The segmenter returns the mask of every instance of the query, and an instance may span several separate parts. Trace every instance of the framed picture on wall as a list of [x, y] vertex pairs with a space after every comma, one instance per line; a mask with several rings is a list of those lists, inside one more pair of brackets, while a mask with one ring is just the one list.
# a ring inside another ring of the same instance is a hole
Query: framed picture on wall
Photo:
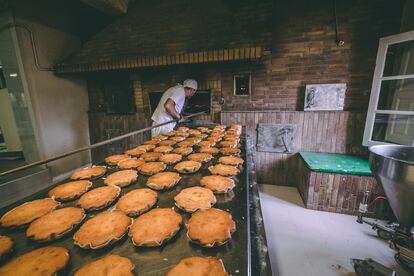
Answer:
[[234, 95], [237, 96], [249, 96], [251, 92], [251, 74], [236, 74], [238, 75], [234, 75]]

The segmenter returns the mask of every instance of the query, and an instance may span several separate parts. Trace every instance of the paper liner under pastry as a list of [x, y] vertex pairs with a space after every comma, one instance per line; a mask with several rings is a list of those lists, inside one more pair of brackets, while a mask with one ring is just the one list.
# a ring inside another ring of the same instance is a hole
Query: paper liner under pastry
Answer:
[[[213, 243], [209, 244], [203, 244], [197, 240], [194, 240], [190, 238], [188, 234], [190, 232], [187, 230], [186, 235], [187, 237], [190, 241], [203, 247], [211, 248], [214, 247], [221, 246], [227, 243], [232, 239], [231, 234], [235, 232], [236, 230], [236, 226], [233, 231], [228, 231], [230, 232], [230, 236], [227, 240], [223, 241], [214, 241]], [[187, 229], [188, 229], [188, 224], [186, 224]]]

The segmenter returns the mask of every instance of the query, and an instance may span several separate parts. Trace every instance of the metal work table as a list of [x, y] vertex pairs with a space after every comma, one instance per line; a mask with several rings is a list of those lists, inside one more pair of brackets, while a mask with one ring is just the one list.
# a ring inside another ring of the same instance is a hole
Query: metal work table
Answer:
[[[232, 234], [232, 239], [225, 245], [213, 248], [204, 248], [189, 241], [186, 235], [186, 228], [184, 224], [175, 237], [162, 246], [149, 248], [135, 247], [127, 235], [115, 243], [99, 250], [88, 250], [80, 248], [73, 243], [73, 234], [78, 228], [59, 240], [46, 243], [37, 243], [26, 238], [25, 233], [26, 228], [16, 229], [1, 229], [0, 234], [11, 236], [15, 243], [14, 251], [11, 257], [15, 257], [39, 247], [50, 245], [63, 246], [69, 250], [71, 259], [68, 267], [58, 275], [71, 275], [83, 265], [109, 253], [114, 253], [129, 258], [135, 265], [135, 275], [164, 275], [168, 270], [182, 259], [191, 256], [213, 256], [222, 259], [227, 272], [231, 275], [271, 275], [270, 263], [268, 257], [259, 197], [256, 183], [254, 165], [252, 155], [252, 146], [249, 139], [242, 136], [242, 156], [246, 162], [239, 175], [235, 178], [236, 186], [232, 192], [224, 195], [216, 195], [217, 201], [215, 208], [229, 211], [236, 223], [236, 232]], [[173, 207], [175, 195], [185, 188], [197, 185], [201, 177], [210, 174], [207, 168], [217, 162], [217, 156], [213, 160], [203, 165], [199, 172], [185, 175], [181, 174], [182, 178], [178, 185], [170, 190], [158, 192], [157, 207]], [[0, 210], [0, 215], [24, 202], [35, 199], [47, 197], [47, 191], [43, 191]], [[122, 189], [121, 196], [133, 189], [145, 187], [147, 177], [139, 175], [138, 181], [129, 186]], [[86, 219], [103, 211], [114, 209], [114, 203], [106, 209], [88, 213]], [[190, 219], [190, 214], [175, 208], [183, 217], [185, 223]], [[93, 181], [94, 187], [103, 186], [103, 178]], [[73, 206], [75, 201], [61, 204], [63, 206]], [[116, 168], [109, 168], [107, 174], [116, 171]], [[172, 166], [168, 166], [166, 171], [172, 171]]]

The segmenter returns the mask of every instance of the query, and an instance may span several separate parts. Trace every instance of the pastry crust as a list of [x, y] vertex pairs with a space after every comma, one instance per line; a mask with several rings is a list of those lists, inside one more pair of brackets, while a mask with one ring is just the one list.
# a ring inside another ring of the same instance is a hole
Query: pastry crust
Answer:
[[124, 152], [124, 153], [129, 155], [131, 156], [138, 157], [147, 151], [146, 149], [140, 148], [132, 148], [134, 149], [130, 149]]
[[211, 147], [215, 146], [216, 142], [211, 140], [204, 140], [206, 141], [202, 141], [198, 143], [197, 142], [197, 146], [202, 147]]
[[51, 198], [43, 198], [45, 199], [40, 199], [27, 202], [20, 205], [14, 208], [3, 215], [0, 219], [0, 225], [6, 228], [17, 227], [25, 225], [46, 214], [50, 212], [56, 208], [60, 205], [60, 203]]
[[187, 227], [187, 235], [191, 241], [199, 244], [205, 247], [210, 247], [219, 246], [224, 244], [231, 239], [231, 235], [236, 229], [236, 225], [230, 213], [219, 209], [213, 208], [204, 210], [200, 210], [192, 214], [192, 215], [188, 222]]
[[128, 154], [118, 154], [116, 155], [112, 155], [108, 157], [107, 156], [104, 160], [106, 164], [113, 166], [117, 165], [119, 161], [124, 160], [130, 157], [129, 156]]
[[162, 171], [166, 169], [166, 164], [165, 164], [162, 162], [148, 162], [139, 167], [138, 170], [141, 174], [150, 176], [151, 175], [155, 174]]
[[162, 153], [158, 152], [147, 152], [143, 154], [142, 154], [140, 158], [144, 160], [146, 162], [154, 162], [159, 160], [159, 159], [162, 155]]
[[176, 206], [185, 211], [191, 213], [196, 211], [200, 209], [207, 209], [212, 207], [216, 202], [216, 198], [211, 190], [197, 186], [184, 189], [177, 195], [174, 198]]
[[177, 172], [185, 174], [189, 173], [193, 173], [197, 172], [200, 168], [202, 164], [200, 162], [194, 161], [188, 160], [190, 161], [183, 161], [179, 163], [174, 166], [174, 170], [179, 171]]
[[236, 167], [228, 165], [218, 164], [217, 165], [211, 166], [208, 168], [211, 173], [211, 174], [215, 175], [228, 176], [234, 176], [238, 174], [239, 172], [238, 168]]
[[37, 219], [30, 224], [26, 232], [26, 236], [31, 239], [36, 241], [43, 242], [54, 240], [60, 238], [72, 230], [76, 225], [80, 224], [85, 217], [86, 216], [84, 210], [80, 208], [70, 207], [65, 207], [67, 208], [58, 209], [51, 212]]
[[136, 149], [141, 149], [145, 151], [146, 152], [153, 150], [156, 146], [154, 145], [150, 145], [146, 144], [148, 145], [141, 145], [136, 147]]
[[80, 268], [74, 275], [75, 276], [106, 275], [111, 276], [109, 275], [129, 276], [133, 276], [134, 265], [130, 259], [113, 254], [111, 254], [103, 257], [94, 261], [88, 263]]
[[186, 139], [184, 136], [174, 136], [172, 137], [171, 137], [168, 139], [176, 142], [180, 142]]
[[223, 156], [219, 158], [218, 162], [225, 165], [238, 166], [243, 164], [244, 162], [244, 160], [242, 158], [234, 156]]
[[219, 153], [219, 149], [214, 147], [203, 147], [199, 148], [198, 152], [201, 153], [207, 153], [213, 155], [215, 155]]
[[121, 197], [116, 205], [116, 209], [120, 210], [129, 216], [137, 216], [149, 210], [156, 204], [157, 200], [157, 193], [147, 188], [136, 189], [131, 191], [127, 193]]
[[154, 148], [154, 152], [165, 153], [170, 153], [173, 149], [173, 147], [169, 146], [161, 146]]
[[178, 128], [177, 131], [182, 132], [187, 132], [191, 129], [190, 128], [182, 126]]
[[156, 140], [161, 141], [168, 139], [168, 136], [160, 135], [158, 135], [154, 137], [153, 136], [152, 140]]
[[119, 240], [127, 233], [128, 229], [132, 223], [132, 219], [120, 211], [116, 210], [114, 211], [109, 211], [101, 213], [85, 222], [74, 235], [73, 239], [75, 244], [82, 248], [87, 248], [96, 249], [104, 247], [110, 244]]
[[182, 160], [182, 155], [175, 153], [171, 153], [169, 154], [165, 154], [162, 156], [161, 156], [159, 160], [164, 163], [169, 165], [174, 164]]
[[229, 141], [230, 140], [225, 140], [220, 142], [219, 141], [219, 145], [224, 148], [237, 148], [238, 146], [238, 142], [237, 140], [233, 140]]
[[136, 169], [140, 166], [146, 162], [141, 159], [129, 158], [130, 159], [123, 160], [118, 163], [118, 168], [122, 170], [129, 169]]
[[147, 141], [146, 141], [142, 144], [147, 145], [156, 145], [160, 142], [157, 140], [149, 140]]
[[6, 276], [11, 275], [28, 275], [33, 276], [56, 275], [57, 272], [66, 267], [69, 261], [69, 254], [68, 250], [62, 247], [50, 246], [46, 246], [48, 247], [39, 248], [19, 256], [13, 259], [9, 262], [0, 268], [0, 275]]
[[182, 223], [182, 217], [171, 208], [156, 208], [138, 217], [133, 224], [129, 232], [129, 236], [131, 236], [132, 241], [135, 246], [143, 246], [152, 247], [161, 245], [173, 237], [179, 230]]
[[176, 153], [182, 155], [182, 156], [186, 156], [190, 154], [193, 150], [191, 147], [177, 147], [179, 148], [175, 148], [172, 152], [172, 153]]
[[221, 148], [220, 151], [221, 154], [226, 155], [239, 155], [241, 152], [241, 150], [237, 148]]
[[137, 171], [133, 170], [122, 170], [113, 173], [107, 176], [104, 180], [104, 184], [107, 185], [112, 185], [120, 187], [125, 187], [131, 184], [137, 180], [138, 179], [138, 175]]
[[81, 180], [94, 179], [98, 178], [102, 176], [106, 173], [106, 167], [104, 166], [94, 166], [90, 167], [87, 167], [82, 169], [75, 172], [71, 175], [70, 179], [75, 180]]
[[68, 201], [76, 198], [87, 192], [92, 186], [93, 185], [91, 181], [85, 180], [77, 180], [79, 181], [66, 182], [68, 183], [61, 184], [55, 187], [48, 192], [48, 194], [50, 197], [55, 199], [59, 201]]
[[187, 156], [187, 158], [188, 160], [195, 161], [203, 163], [209, 162], [214, 157], [210, 154], [206, 153], [194, 153]]
[[178, 142], [170, 139], [167, 140], [162, 141], [158, 144], [161, 146], [172, 146], [176, 144]]
[[208, 128], [206, 127], [205, 127], [197, 127], [197, 130], [201, 132], [202, 133], [208, 133], [212, 131]]
[[177, 144], [179, 147], [191, 147], [195, 145], [197, 143], [193, 141], [189, 141], [185, 140], [180, 142]]
[[214, 193], [220, 194], [221, 193], [226, 193], [230, 191], [235, 187], [235, 183], [233, 179], [226, 177], [218, 175], [209, 175], [211, 176], [206, 176], [202, 177], [200, 181], [200, 185], [211, 190]]
[[160, 172], [148, 178], [146, 185], [151, 188], [157, 190], [161, 190], [168, 189], [173, 187], [179, 182], [181, 178], [179, 174], [174, 172]]
[[202, 276], [229, 276], [225, 269], [222, 260], [212, 257], [202, 257], [194, 256], [183, 259], [176, 265], [172, 269], [167, 272], [166, 276], [181, 276], [185, 275]]
[[107, 186], [99, 187], [92, 190], [88, 192], [81, 196], [79, 200], [77, 201], [76, 205], [88, 211], [97, 210], [104, 208], [110, 205], [120, 194], [122, 188], [115, 186], [109, 185]]
[[3, 257], [12, 251], [14, 243], [13, 240], [9, 237], [4, 235], [0, 235], [0, 259], [1, 261]]

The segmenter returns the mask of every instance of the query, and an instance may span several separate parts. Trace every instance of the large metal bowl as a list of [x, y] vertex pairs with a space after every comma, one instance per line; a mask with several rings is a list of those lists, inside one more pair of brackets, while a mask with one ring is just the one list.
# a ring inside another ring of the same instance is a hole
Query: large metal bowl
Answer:
[[369, 148], [370, 153], [371, 152], [369, 161], [370, 167], [375, 177], [383, 188], [388, 199], [390, 205], [400, 225], [408, 229], [414, 226], [414, 147], [395, 145], [377, 145]]

